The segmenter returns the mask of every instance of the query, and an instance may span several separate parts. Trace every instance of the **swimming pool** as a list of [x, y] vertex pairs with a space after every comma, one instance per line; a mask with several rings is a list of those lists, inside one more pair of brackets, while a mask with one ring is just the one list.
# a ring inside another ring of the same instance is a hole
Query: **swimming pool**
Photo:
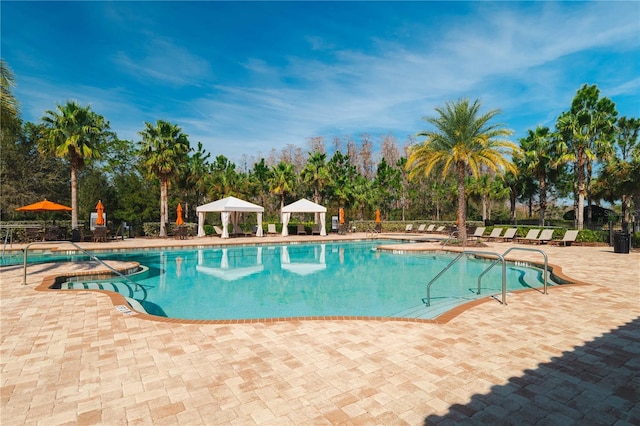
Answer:
[[[477, 295], [477, 278], [490, 264], [485, 260], [463, 258], [432, 287], [430, 307], [423, 303], [427, 283], [451, 261], [452, 256], [375, 250], [381, 242], [371, 241], [218, 247], [191, 249], [159, 250], [101, 255], [101, 259], [135, 261], [146, 267], [145, 271], [131, 277], [138, 285], [128, 285], [117, 280], [93, 280], [58, 283], [55, 287], [65, 289], [103, 289], [120, 292], [132, 301], [134, 308], [139, 304], [150, 314], [179, 319], [206, 320], [226, 320], [313, 317], [378, 317], [431, 319], [462, 303], [501, 292], [502, 281], [501, 268], [493, 268], [482, 280], [482, 295]], [[539, 269], [512, 264], [507, 267], [508, 290], [542, 287], [542, 274]]]

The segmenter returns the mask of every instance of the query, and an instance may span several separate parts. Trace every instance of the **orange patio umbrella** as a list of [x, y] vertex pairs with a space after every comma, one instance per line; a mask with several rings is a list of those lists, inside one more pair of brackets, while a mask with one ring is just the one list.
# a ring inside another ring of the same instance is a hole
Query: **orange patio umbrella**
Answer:
[[339, 222], [340, 224], [344, 224], [344, 210], [345, 209], [341, 208], [339, 210]]
[[46, 199], [36, 203], [14, 209], [17, 211], [28, 212], [37, 212], [60, 211], [72, 211], [72, 208], [56, 203], [49, 201]]
[[105, 225], [104, 216], [104, 206], [101, 201], [100, 199], [98, 203], [96, 206], [97, 215], [96, 222], [96, 226], [103, 226]]
[[381, 221], [380, 211], [378, 208], [376, 211], [376, 216], [375, 221], [376, 223], [380, 223]]
[[183, 210], [180, 203], [179, 205], [178, 203], [177, 210], [177, 214], [176, 225], [180, 226], [184, 224], [183, 216], [182, 214]]

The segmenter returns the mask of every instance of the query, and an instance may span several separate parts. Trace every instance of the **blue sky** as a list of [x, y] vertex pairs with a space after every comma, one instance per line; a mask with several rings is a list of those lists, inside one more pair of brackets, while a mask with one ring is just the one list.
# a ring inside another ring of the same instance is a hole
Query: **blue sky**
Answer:
[[553, 126], [558, 115], [570, 107], [571, 100], [582, 84], [597, 84], [602, 94], [614, 100], [621, 115], [640, 117], [640, 2], [206, 2], [1, 2], [1, 55], [15, 73], [18, 85], [15, 90], [24, 120], [38, 121], [45, 111], [69, 100], [77, 100], [107, 118], [120, 138], [137, 141], [145, 121], [168, 120], [180, 126], [195, 146], [199, 140], [213, 156], [222, 154], [237, 162], [242, 154], [267, 156], [271, 150], [294, 144], [308, 151], [307, 138], [323, 136], [329, 149], [334, 137], [359, 139], [366, 132], [378, 144], [383, 136], [391, 132], [402, 146], [409, 136], [427, 128], [421, 117], [436, 115], [433, 109], [460, 98], [481, 99], [483, 110], [500, 109], [499, 121], [514, 131], [514, 142], [538, 125]]

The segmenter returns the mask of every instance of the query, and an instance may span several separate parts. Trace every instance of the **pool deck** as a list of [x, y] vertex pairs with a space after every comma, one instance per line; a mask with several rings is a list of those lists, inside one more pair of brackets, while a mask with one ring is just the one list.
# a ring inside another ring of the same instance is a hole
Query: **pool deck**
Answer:
[[[482, 250], [503, 252], [510, 247], [543, 248], [551, 264], [582, 285], [550, 286], [548, 296], [536, 291], [510, 293], [505, 306], [490, 298], [440, 322], [349, 320], [317, 320], [220, 324], [190, 324], [153, 321], [117, 310], [108, 295], [87, 291], [49, 292], [35, 291], [45, 278], [69, 272], [93, 270], [98, 267], [81, 263], [30, 266], [26, 286], [22, 285], [22, 266], [0, 268], [0, 365], [1, 394], [0, 421], [1, 425], [116, 424], [246, 425], [357, 424], [411, 425], [434, 424], [640, 424], [640, 251], [619, 255], [610, 247], [567, 247], [489, 243]], [[82, 244], [87, 250], [168, 246], [283, 242], [365, 238], [365, 233], [344, 236], [280, 237], [217, 239], [140, 239]], [[540, 253], [514, 252], [512, 258], [539, 263]], [[438, 250], [437, 244], [426, 242], [412, 245], [411, 250]]]

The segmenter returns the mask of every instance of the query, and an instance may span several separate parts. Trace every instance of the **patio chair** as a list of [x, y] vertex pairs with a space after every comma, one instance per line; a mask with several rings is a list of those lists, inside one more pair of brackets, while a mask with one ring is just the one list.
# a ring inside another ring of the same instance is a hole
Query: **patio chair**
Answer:
[[406, 224], [405, 230], [404, 232], [408, 233], [412, 232], [413, 226], [413, 224], [408, 224], [407, 226]]
[[477, 227], [474, 232], [470, 237], [472, 239], [478, 240], [483, 236], [484, 232], [486, 229], [486, 227]]
[[569, 230], [567, 231], [566, 231], [562, 239], [560, 240], [551, 240], [550, 239], [549, 244], [557, 244], [560, 246], [570, 246], [572, 242], [575, 242], [578, 234], [580, 232], [577, 230]]
[[320, 225], [318, 224], [313, 224], [311, 228], [311, 235], [320, 235], [321, 231], [320, 229]]
[[504, 228], [498, 227], [496, 229], [495, 227], [487, 238], [486, 236], [487, 240], [492, 241], [503, 238], [501, 236], [503, 229]]
[[534, 241], [533, 242], [537, 244], [545, 244], [553, 239], [553, 234], [554, 230], [550, 229], [543, 229], [538, 238]]
[[187, 228], [183, 226], [179, 226], [175, 228], [174, 235], [177, 240], [178, 239], [182, 240], [187, 238]]
[[516, 237], [517, 229], [518, 228], [508, 228], [505, 232], [503, 236], [500, 238], [502, 238], [502, 242], [512, 241]]
[[307, 234], [305, 228], [306, 227], [302, 224], [298, 224], [297, 227], [297, 235], [305, 235]]
[[420, 224], [417, 230], [418, 233], [423, 233], [425, 232], [426, 224]]
[[25, 228], [25, 237], [27, 242], [31, 242], [40, 241], [42, 240], [42, 232], [40, 228], [30, 227], [32, 228]]
[[96, 227], [93, 232], [93, 242], [106, 242], [107, 238], [107, 232], [106, 227], [102, 226], [98, 227]]
[[521, 242], [525, 243], [532, 242], [536, 242], [537, 239], [541, 231], [540, 229], [530, 229], [525, 237], [517, 238], [517, 242]]
[[219, 226], [215, 225], [213, 227], [215, 232], [217, 236], [221, 237], [223, 233], [223, 231]]
[[269, 223], [267, 226], [267, 235], [275, 235], [277, 234], [276, 225], [277, 224]]

